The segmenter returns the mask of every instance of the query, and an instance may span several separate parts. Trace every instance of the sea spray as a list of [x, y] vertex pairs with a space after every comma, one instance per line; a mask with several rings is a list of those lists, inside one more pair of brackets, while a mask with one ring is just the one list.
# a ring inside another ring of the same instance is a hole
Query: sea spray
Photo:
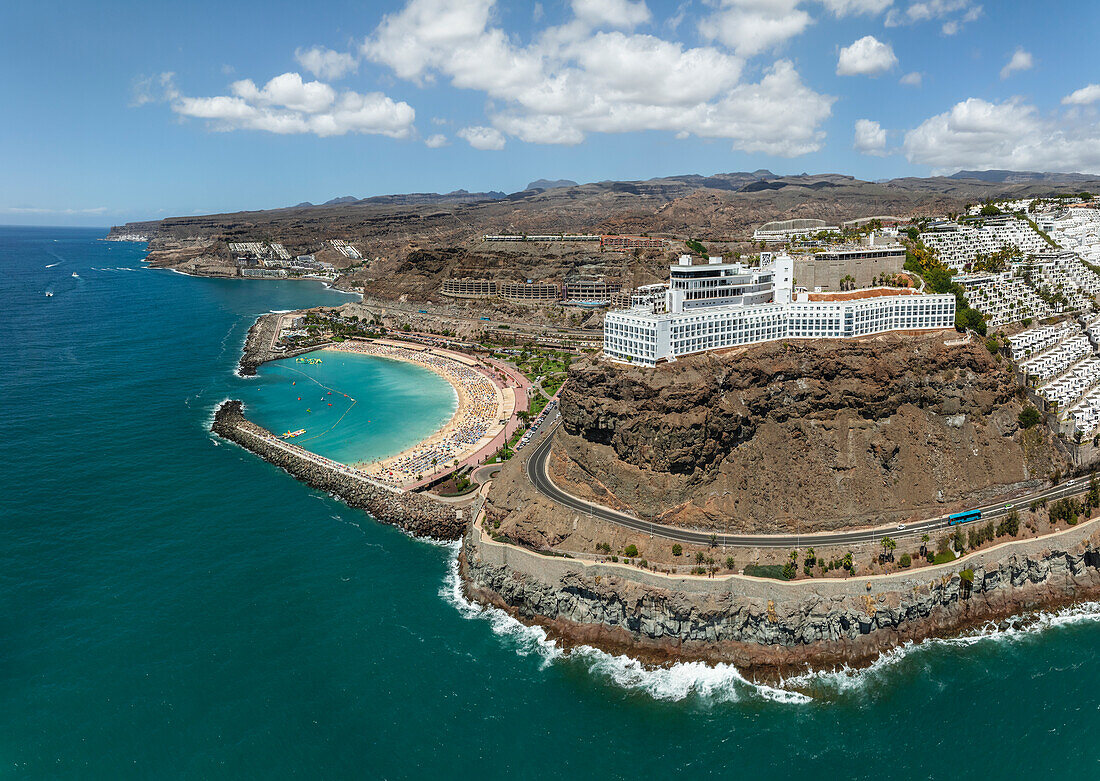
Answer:
[[463, 592], [458, 563], [460, 543], [446, 543], [451, 550], [447, 573], [439, 593], [458, 610], [464, 618], [486, 620], [495, 634], [508, 640], [520, 656], [536, 654], [542, 657], [542, 666], [571, 661], [583, 665], [590, 673], [625, 689], [640, 691], [656, 700], [681, 701], [693, 695], [703, 699], [721, 702], [736, 702], [751, 696], [786, 704], [800, 704], [810, 702], [812, 698], [802, 693], [748, 681], [733, 664], [708, 665], [702, 662], [685, 662], [659, 667], [650, 667], [626, 655], [612, 655], [594, 647], [583, 645], [566, 652], [539, 627], [525, 625], [499, 608], [481, 605], [468, 599]]

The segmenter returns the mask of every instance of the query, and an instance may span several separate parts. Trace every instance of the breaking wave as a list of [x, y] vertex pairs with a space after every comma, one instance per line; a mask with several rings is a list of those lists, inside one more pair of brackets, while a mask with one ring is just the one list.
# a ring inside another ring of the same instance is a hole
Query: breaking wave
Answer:
[[783, 685], [814, 692], [827, 692], [837, 694], [861, 689], [881, 678], [883, 674], [916, 656], [940, 649], [962, 648], [989, 643], [1017, 643], [1056, 628], [1100, 621], [1100, 603], [1090, 602], [1063, 608], [1054, 612], [1042, 611], [986, 624], [956, 637], [927, 639], [919, 642], [908, 642], [881, 655], [868, 667], [855, 669], [846, 666], [830, 671], [811, 672], [785, 679]]
[[446, 576], [439, 594], [454, 606], [464, 618], [486, 620], [494, 633], [506, 639], [521, 656], [539, 655], [544, 668], [554, 664], [573, 662], [581, 664], [593, 674], [625, 689], [642, 692], [656, 700], [680, 701], [692, 696], [722, 702], [732, 702], [755, 697], [782, 703], [800, 704], [810, 702], [812, 698], [802, 693], [755, 683], [746, 679], [732, 664], [708, 665], [702, 662], [677, 663], [666, 667], [649, 667], [625, 655], [614, 656], [594, 647], [580, 646], [567, 652], [549, 638], [542, 628], [525, 625], [498, 608], [481, 606], [467, 599], [462, 590], [458, 567], [458, 554], [460, 543], [447, 543], [452, 552]]
[[593, 674], [625, 689], [640, 691], [657, 700], [680, 701], [692, 696], [719, 702], [732, 702], [753, 698], [788, 704], [802, 704], [864, 690], [907, 660], [940, 649], [958, 649], [986, 643], [1017, 643], [1052, 629], [1083, 623], [1100, 622], [1100, 602], [1083, 603], [1051, 612], [1045, 611], [990, 623], [956, 637], [909, 642], [882, 654], [870, 666], [859, 668], [843, 667], [829, 671], [816, 671], [786, 678], [775, 687], [747, 680], [733, 665], [683, 662], [664, 667], [650, 667], [626, 655], [614, 656], [594, 647], [580, 646], [567, 652], [549, 638], [542, 628], [523, 624], [504, 611], [493, 607], [484, 607], [467, 599], [462, 589], [457, 559], [460, 543], [445, 543], [452, 551], [447, 574], [439, 593], [465, 618], [486, 620], [494, 633], [509, 641], [521, 656], [536, 654], [542, 658], [544, 668], [556, 663], [581, 663]]

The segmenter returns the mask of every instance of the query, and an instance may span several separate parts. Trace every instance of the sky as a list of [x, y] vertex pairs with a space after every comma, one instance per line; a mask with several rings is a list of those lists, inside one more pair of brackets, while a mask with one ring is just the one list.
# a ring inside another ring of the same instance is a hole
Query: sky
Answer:
[[1100, 24], [1100, 2], [941, 0], [383, 0], [379, 2], [192, 1], [175, 4], [66, 0], [0, 0], [0, 224], [103, 225], [181, 215], [279, 207], [349, 195], [523, 189], [531, 180], [566, 178], [581, 182], [767, 169], [779, 174], [840, 173], [871, 180], [993, 168], [1100, 173], [1100, 62], [1092, 54]]

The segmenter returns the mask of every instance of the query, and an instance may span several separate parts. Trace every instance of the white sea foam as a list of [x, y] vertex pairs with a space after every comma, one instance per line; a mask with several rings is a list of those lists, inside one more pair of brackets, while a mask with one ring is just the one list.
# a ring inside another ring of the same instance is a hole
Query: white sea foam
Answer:
[[963, 648], [985, 643], [1011, 643], [1023, 641], [1052, 629], [1083, 623], [1100, 621], [1100, 603], [1088, 602], [1051, 612], [1046, 611], [1014, 617], [1003, 621], [992, 622], [958, 636], [947, 638], [932, 638], [915, 643], [909, 642], [883, 653], [868, 667], [856, 669], [846, 666], [830, 671], [809, 672], [783, 681], [784, 686], [816, 688], [820, 686], [838, 692], [860, 689], [880, 677], [883, 673], [913, 656], [940, 648]]
[[54, 263], [46, 265], [45, 268], [51, 268], [57, 266], [63, 261], [59, 261]]
[[457, 558], [460, 543], [447, 543], [452, 555], [440, 595], [454, 606], [464, 618], [486, 620], [493, 632], [512, 644], [519, 655], [537, 654], [543, 658], [543, 666], [571, 661], [585, 665], [591, 673], [626, 689], [640, 691], [657, 700], [680, 701], [692, 696], [717, 701], [736, 701], [752, 697], [762, 698], [782, 703], [795, 704], [810, 702], [812, 698], [802, 693], [755, 683], [748, 680], [732, 665], [720, 664], [711, 666], [701, 662], [678, 663], [665, 667], [649, 667], [625, 655], [615, 656], [590, 646], [580, 646], [566, 653], [540, 628], [525, 625], [498, 608], [482, 606], [467, 599], [462, 589]]

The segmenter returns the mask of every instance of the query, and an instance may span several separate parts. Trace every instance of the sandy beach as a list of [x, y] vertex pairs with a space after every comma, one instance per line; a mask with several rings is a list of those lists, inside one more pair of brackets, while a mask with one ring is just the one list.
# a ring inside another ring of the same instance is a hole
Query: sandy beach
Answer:
[[350, 341], [330, 346], [324, 349], [356, 353], [409, 362], [429, 369], [447, 381], [455, 390], [457, 398], [456, 410], [447, 423], [429, 437], [393, 456], [378, 461], [354, 463], [354, 467], [376, 479], [400, 487], [409, 487], [419, 484], [435, 473], [443, 473], [476, 454], [500, 434], [516, 409], [514, 389], [502, 387], [492, 376], [492, 370], [483, 369], [474, 358], [437, 348], [380, 340], [372, 342]]

